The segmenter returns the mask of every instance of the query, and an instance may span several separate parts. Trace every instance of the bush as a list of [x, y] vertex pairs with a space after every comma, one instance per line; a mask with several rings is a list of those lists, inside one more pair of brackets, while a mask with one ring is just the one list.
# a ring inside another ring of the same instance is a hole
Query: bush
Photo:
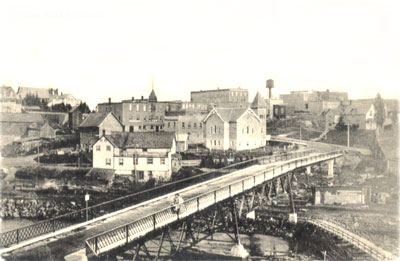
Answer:
[[54, 167], [32, 166], [24, 167], [16, 171], [15, 177], [21, 179], [45, 179], [43, 178], [52, 179], [67, 179], [65, 180], [77, 179], [84, 180], [86, 173], [91, 169], [87, 168], [68, 168]]

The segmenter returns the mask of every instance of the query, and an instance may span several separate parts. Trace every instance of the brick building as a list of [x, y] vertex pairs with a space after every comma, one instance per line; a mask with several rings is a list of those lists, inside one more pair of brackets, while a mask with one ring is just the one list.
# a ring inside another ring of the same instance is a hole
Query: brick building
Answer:
[[195, 103], [199, 103], [208, 104], [213, 106], [229, 108], [242, 107], [248, 107], [248, 89], [244, 89], [240, 88], [221, 89], [200, 91], [191, 91], [191, 102]]

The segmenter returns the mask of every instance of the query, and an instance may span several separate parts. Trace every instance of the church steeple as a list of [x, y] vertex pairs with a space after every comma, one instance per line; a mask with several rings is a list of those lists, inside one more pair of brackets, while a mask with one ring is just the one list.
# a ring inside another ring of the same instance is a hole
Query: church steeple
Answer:
[[157, 97], [154, 91], [154, 77], [152, 80], [152, 90], [149, 96], [149, 101], [152, 102], [157, 102]]

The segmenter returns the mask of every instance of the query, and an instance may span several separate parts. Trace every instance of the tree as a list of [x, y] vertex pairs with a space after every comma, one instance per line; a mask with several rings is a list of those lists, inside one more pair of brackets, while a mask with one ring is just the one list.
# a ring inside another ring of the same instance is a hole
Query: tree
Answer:
[[339, 120], [335, 127], [336, 130], [341, 131], [345, 130], [347, 129], [347, 125], [344, 121], [344, 119], [343, 115], [340, 115]]
[[385, 114], [385, 107], [384, 102], [379, 93], [378, 92], [374, 102], [375, 112], [376, 110], [374, 118], [377, 125], [377, 126], [382, 127], [385, 120], [386, 115]]
[[23, 100], [23, 104], [27, 106], [41, 106], [41, 101], [37, 94], [36, 95], [34, 94], [28, 93]]
[[78, 107], [78, 110], [82, 113], [89, 113], [91, 112], [90, 109], [86, 103], [87, 102], [82, 103], [82, 101]]

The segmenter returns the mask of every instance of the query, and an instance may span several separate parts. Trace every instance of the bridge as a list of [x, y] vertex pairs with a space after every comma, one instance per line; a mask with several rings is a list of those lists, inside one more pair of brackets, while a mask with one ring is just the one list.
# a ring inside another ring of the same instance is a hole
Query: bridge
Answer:
[[320, 142], [305, 140], [303, 140], [291, 138], [279, 136], [270, 136], [270, 141], [280, 142], [294, 144], [305, 146], [312, 148], [315, 148], [321, 150], [329, 150], [327, 151], [333, 150], [350, 151], [359, 153], [363, 155], [371, 155], [371, 151], [369, 149], [365, 149], [353, 147], [349, 147], [335, 144], [332, 144]]
[[[327, 153], [313, 153], [305, 156], [271, 164], [261, 161], [260, 165], [256, 165], [242, 170], [233, 172], [228, 175], [196, 185], [195, 188], [187, 188], [179, 191], [184, 200], [178, 213], [174, 213], [171, 208], [171, 204], [168, 198], [172, 195], [159, 196], [156, 201], [150, 202], [145, 206], [132, 210], [130, 215], [135, 217], [133, 221], [94, 236], [85, 241], [88, 254], [100, 257], [127, 248], [136, 246], [136, 251], [142, 247], [149, 236], [153, 238], [158, 231], [163, 235], [159, 245], [159, 251], [162, 247], [163, 239], [168, 234], [168, 227], [177, 223], [190, 224], [186, 221], [192, 216], [227, 201], [258, 188], [265, 192], [267, 186], [277, 188], [276, 184], [273, 185], [270, 183], [285, 176], [288, 177], [280, 184], [291, 183], [292, 176], [287, 176], [295, 169], [326, 161], [332, 161], [337, 158], [342, 156], [341, 152], [329, 152]], [[192, 234], [191, 228], [185, 232]], [[147, 213], [144, 217], [142, 213]]]
[[[101, 204], [69, 214], [16, 230], [1, 233], [0, 242], [3, 247], [0, 252], [5, 258], [19, 255], [23, 252], [28, 255], [46, 242], [47, 248], [56, 249], [54, 255], [67, 255], [82, 248], [87, 247], [95, 256], [99, 256], [121, 246], [122, 241], [126, 243], [134, 242], [150, 233], [149, 223], [152, 219], [151, 228], [156, 231], [165, 226], [180, 221], [217, 203], [244, 193], [267, 182], [289, 174], [294, 169], [325, 161], [332, 161], [343, 154], [339, 152], [319, 153], [312, 151], [301, 151], [291, 153], [258, 158], [245, 163], [257, 164], [244, 169], [227, 173], [220, 177], [203, 183], [193, 185], [180, 191], [185, 200], [182, 213], [173, 216], [168, 198], [175, 192], [159, 197], [106, 214], [98, 209], [107, 204]], [[116, 241], [112, 235], [119, 232], [122, 226], [128, 228], [128, 240]], [[108, 203], [108, 207], [115, 205], [127, 207], [120, 202], [126, 203], [131, 196]], [[82, 223], [75, 224], [64, 221], [68, 215], [76, 218]], [[84, 223], [85, 211], [91, 213], [92, 219]], [[58, 249], [60, 244], [64, 245], [63, 250]], [[144, 218], [143, 213], [148, 213]], [[137, 198], [138, 194], [132, 197]], [[235, 170], [235, 166], [230, 169]], [[188, 182], [183, 179], [183, 183]], [[210, 200], [215, 197], [214, 201]]]
[[366, 254], [376, 260], [394, 260], [398, 258], [389, 252], [377, 246], [371, 242], [355, 234], [332, 222], [320, 219], [309, 219], [305, 222], [307, 222], [324, 230], [332, 234], [337, 237], [342, 239], [348, 242], [355, 247], [359, 249]]

